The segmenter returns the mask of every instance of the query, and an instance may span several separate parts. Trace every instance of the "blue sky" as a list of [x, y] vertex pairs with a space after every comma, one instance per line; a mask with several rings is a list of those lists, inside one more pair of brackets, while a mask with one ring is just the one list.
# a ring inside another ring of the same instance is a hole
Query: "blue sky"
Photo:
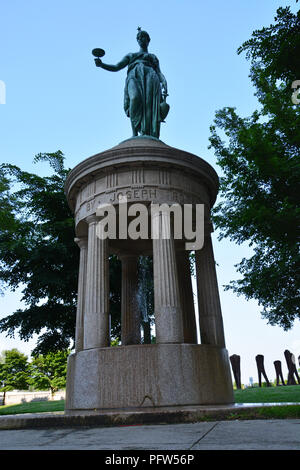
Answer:
[[[1, 6], [0, 57], [0, 79], [6, 84], [6, 105], [0, 105], [0, 161], [14, 163], [23, 169], [45, 175], [50, 171], [45, 164], [33, 165], [33, 156], [40, 152], [53, 152], [59, 149], [64, 152], [67, 166], [71, 168], [85, 158], [109, 148], [130, 137], [131, 133], [130, 123], [123, 111], [123, 94], [126, 70], [111, 73], [95, 67], [91, 50], [97, 46], [106, 50], [105, 63], [117, 63], [126, 53], [137, 51], [136, 30], [139, 25], [151, 35], [149, 50], [159, 58], [161, 69], [168, 81], [170, 112], [161, 129], [161, 140], [167, 144], [193, 153], [205, 159], [220, 173], [213, 151], [208, 149], [209, 127], [213, 122], [215, 112], [225, 106], [235, 106], [240, 116], [247, 116], [258, 106], [249, 77], [249, 65], [244, 56], [238, 56], [236, 50], [254, 31], [272, 23], [277, 7], [290, 5], [293, 11], [297, 10], [295, 1], [257, 0], [233, 0], [208, 2], [200, 0], [153, 0], [148, 3], [138, 1], [54, 0], [50, 2], [13, 0]], [[247, 246], [238, 246], [226, 240], [217, 241], [217, 232], [214, 236], [215, 257], [218, 264], [218, 274], [227, 348], [230, 354], [241, 354], [242, 380], [247, 384], [251, 375], [257, 381], [255, 358], [256, 354], [264, 354], [266, 372], [270, 379], [275, 377], [274, 360], [281, 360], [285, 376], [287, 371], [283, 351], [290, 349], [297, 357], [300, 353], [300, 336], [299, 321], [289, 333], [269, 325], [261, 318], [258, 304], [222, 290], [222, 286], [238, 276], [233, 265], [251, 253]], [[0, 301], [0, 318], [12, 312], [19, 306], [19, 293], [7, 293]], [[17, 339], [9, 340], [2, 334], [0, 338], [0, 351], [6, 348], [17, 347], [28, 354], [32, 348], [32, 343], [20, 343]]]

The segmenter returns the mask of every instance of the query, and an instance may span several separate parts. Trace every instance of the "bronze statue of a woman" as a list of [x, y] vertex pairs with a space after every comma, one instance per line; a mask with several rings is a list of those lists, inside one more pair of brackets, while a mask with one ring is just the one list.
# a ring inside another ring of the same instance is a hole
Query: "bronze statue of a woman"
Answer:
[[127, 76], [125, 85], [124, 96], [124, 109], [127, 116], [130, 117], [133, 136], [144, 135], [152, 136], [158, 138], [160, 133], [160, 123], [163, 122], [169, 111], [169, 106], [166, 102], [167, 90], [167, 83], [165, 77], [161, 72], [158, 59], [154, 54], [148, 53], [148, 46], [150, 41], [150, 37], [148, 33], [138, 28], [137, 41], [140, 47], [139, 52], [133, 53], [128, 53], [120, 62], [115, 65], [104, 64], [100, 58], [94, 59], [97, 66], [109, 71], [118, 71], [128, 66]]

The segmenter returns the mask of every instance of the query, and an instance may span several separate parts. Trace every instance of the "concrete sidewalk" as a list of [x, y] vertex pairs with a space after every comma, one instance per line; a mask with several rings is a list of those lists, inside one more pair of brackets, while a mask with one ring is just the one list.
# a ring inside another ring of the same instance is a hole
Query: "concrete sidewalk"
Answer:
[[277, 403], [257, 404], [243, 404], [170, 407], [134, 409], [120, 409], [69, 414], [60, 412], [0, 416], [0, 450], [143, 450], [276, 450], [300, 450], [300, 419], [256, 419], [268, 417], [259, 413], [269, 407], [291, 406], [292, 408], [299, 407], [300, 403]]
[[113, 427], [97, 426], [71, 427], [39, 429], [0, 430], [0, 450], [7, 450], [138, 450], [187, 450], [192, 452], [199, 450], [300, 450], [300, 420], [296, 419], [281, 420], [220, 421], [177, 424], [121, 426]]

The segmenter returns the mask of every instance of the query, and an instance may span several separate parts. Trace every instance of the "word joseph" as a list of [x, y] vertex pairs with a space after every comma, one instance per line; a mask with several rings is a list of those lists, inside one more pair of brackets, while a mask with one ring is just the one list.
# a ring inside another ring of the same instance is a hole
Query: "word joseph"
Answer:
[[157, 194], [156, 189], [133, 189], [131, 190], [127, 190], [124, 195], [122, 192], [118, 192], [114, 191], [112, 196], [110, 199], [111, 202], [116, 202], [121, 200], [121, 202], [124, 197], [128, 200], [134, 198], [147, 199], [156, 198]]
[[[171, 233], [174, 239], [185, 239], [191, 241], [185, 243], [185, 250], [198, 250], [202, 248], [204, 243], [204, 204], [186, 204], [182, 205], [175, 203], [170, 205], [166, 203], [160, 204], [151, 203], [150, 210], [146, 204], [140, 203], [131, 204], [128, 208], [127, 199], [125, 196], [119, 199], [118, 214], [114, 205], [110, 204], [103, 204], [99, 205], [96, 211], [96, 215], [100, 218], [97, 227], [97, 236], [101, 239], [125, 239], [129, 238], [133, 240], [142, 239], [170, 239]], [[135, 217], [128, 223], [128, 217]], [[151, 231], [149, 231], [149, 218], [150, 222]], [[171, 221], [174, 223], [172, 228]]]

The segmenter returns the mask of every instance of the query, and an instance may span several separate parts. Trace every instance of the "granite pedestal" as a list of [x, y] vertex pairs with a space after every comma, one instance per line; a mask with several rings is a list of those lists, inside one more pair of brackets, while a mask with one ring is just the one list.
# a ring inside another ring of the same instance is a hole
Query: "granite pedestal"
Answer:
[[[218, 176], [209, 164], [197, 156], [169, 146], [157, 139], [144, 137], [129, 139], [111, 149], [84, 160], [71, 171], [66, 181], [66, 193], [69, 204], [75, 215], [76, 241], [80, 249], [80, 257], [76, 327], [76, 351], [69, 358], [67, 375], [66, 412], [71, 414], [81, 410], [98, 413], [104, 410], [120, 408], [156, 407], [234, 403], [229, 360], [226, 347], [211, 236], [210, 212], [218, 192]], [[97, 231], [99, 216], [97, 210], [100, 205], [112, 205], [119, 214], [125, 197], [127, 209], [138, 203], [149, 209], [149, 228], [151, 228], [150, 209], [155, 204], [204, 206], [204, 246], [195, 251], [199, 313], [200, 345], [197, 339], [196, 322], [187, 246], [193, 251], [193, 246], [184, 234], [181, 239], [175, 237], [171, 229], [168, 237], [162, 237], [167, 220], [163, 212], [157, 215], [158, 238], [145, 237], [133, 239], [120, 233], [117, 225], [117, 236], [103, 239]], [[153, 255], [153, 266], [156, 344], [141, 344], [141, 320], [136, 299], [138, 281], [136, 271], [136, 262], [139, 255]], [[110, 348], [109, 293], [109, 254], [116, 254], [122, 262], [121, 346]]]

